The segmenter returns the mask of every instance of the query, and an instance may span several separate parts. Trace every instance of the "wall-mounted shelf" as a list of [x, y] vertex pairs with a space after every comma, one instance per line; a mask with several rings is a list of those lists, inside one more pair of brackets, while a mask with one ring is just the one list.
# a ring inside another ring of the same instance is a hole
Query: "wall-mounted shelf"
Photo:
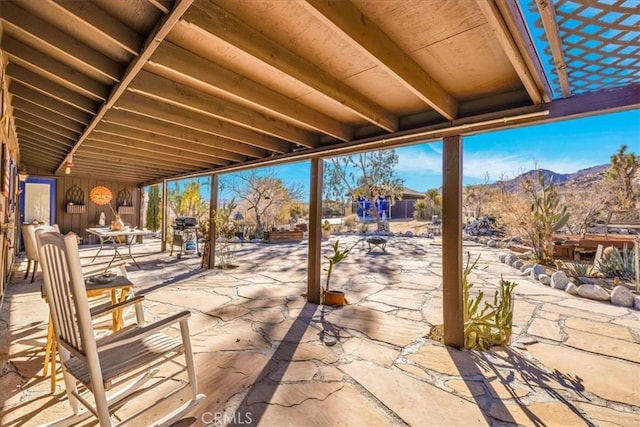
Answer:
[[118, 206], [117, 211], [119, 215], [123, 215], [134, 214], [134, 207], [132, 206]]
[[72, 214], [80, 214], [85, 212], [84, 196], [84, 192], [76, 185], [74, 185], [68, 189], [65, 195], [66, 207], [66, 212]]
[[81, 214], [85, 212], [85, 205], [80, 205], [72, 204], [68, 203], [66, 206], [66, 212], [72, 214]]

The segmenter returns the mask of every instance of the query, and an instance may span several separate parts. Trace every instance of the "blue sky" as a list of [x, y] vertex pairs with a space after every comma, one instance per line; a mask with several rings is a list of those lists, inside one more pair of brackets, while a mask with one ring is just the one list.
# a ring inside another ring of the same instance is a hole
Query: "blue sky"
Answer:
[[[484, 183], [488, 174], [491, 183], [503, 177], [510, 178], [537, 167], [551, 170], [558, 173], [570, 173], [592, 166], [609, 163], [611, 157], [624, 143], [629, 147], [627, 151], [640, 155], [640, 110], [635, 110], [571, 120], [467, 136], [463, 138], [463, 172], [465, 184]], [[442, 184], [442, 142], [434, 142], [398, 148], [399, 163], [396, 169], [399, 176], [404, 179], [406, 187], [418, 191], [425, 191], [430, 188], [439, 188]], [[272, 168], [286, 182], [297, 182], [309, 191], [309, 162], [300, 162]]]

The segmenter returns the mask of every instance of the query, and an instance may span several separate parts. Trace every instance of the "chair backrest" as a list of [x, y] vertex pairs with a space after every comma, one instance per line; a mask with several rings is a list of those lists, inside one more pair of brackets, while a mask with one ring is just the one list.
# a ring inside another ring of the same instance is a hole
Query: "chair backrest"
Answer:
[[36, 230], [36, 238], [47, 298], [51, 313], [55, 332], [58, 342], [63, 348], [75, 355], [84, 358], [97, 357], [97, 351], [81, 265], [76, 234], [70, 233], [66, 236], [54, 231]]
[[51, 225], [36, 225], [28, 223], [21, 224], [21, 233], [23, 237], [25, 252], [27, 259], [34, 260], [39, 260], [39, 256], [37, 247], [36, 236], [36, 231], [41, 229], [47, 231], [51, 231], [60, 232], [59, 228], [57, 224]]
[[36, 245], [35, 234], [35, 226], [32, 224], [21, 224], [21, 232], [23, 239], [26, 257], [30, 260], [38, 260], [38, 253]]

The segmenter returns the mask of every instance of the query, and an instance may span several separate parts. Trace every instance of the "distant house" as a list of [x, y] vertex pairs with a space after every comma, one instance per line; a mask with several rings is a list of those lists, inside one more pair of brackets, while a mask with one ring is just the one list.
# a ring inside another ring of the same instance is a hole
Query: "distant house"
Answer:
[[413, 219], [414, 205], [417, 200], [421, 200], [425, 198], [425, 192], [421, 192], [411, 189], [405, 188], [402, 193], [401, 200], [397, 200], [395, 204], [390, 208], [390, 219]]
[[[387, 219], [413, 219], [414, 205], [417, 200], [421, 200], [425, 198], [425, 193], [406, 188], [402, 191], [401, 200], [396, 200], [392, 207], [387, 203], [382, 204]], [[352, 212], [357, 213], [362, 212], [363, 209], [362, 204], [369, 205], [369, 201], [355, 200], [353, 203]], [[381, 210], [379, 215], [382, 215]]]

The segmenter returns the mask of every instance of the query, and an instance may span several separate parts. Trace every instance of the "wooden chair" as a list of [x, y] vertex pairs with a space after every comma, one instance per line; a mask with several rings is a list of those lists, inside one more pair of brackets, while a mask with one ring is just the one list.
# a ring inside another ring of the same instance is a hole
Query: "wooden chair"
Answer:
[[24, 278], [26, 280], [32, 265], [33, 269], [31, 281], [33, 284], [37, 272], [39, 259], [35, 235], [36, 229], [43, 229], [49, 231], [54, 231], [59, 232], [59, 227], [55, 224], [50, 226], [46, 225], [39, 226], [32, 224], [25, 223], [21, 225], [21, 233], [24, 244], [25, 252], [28, 262]]
[[[76, 236], [71, 233], [66, 236], [53, 232], [36, 234], [44, 281], [46, 289], [69, 402], [74, 414], [56, 423], [58, 425], [78, 423], [92, 415], [96, 416], [101, 426], [111, 426], [110, 414], [134, 397], [148, 391], [151, 387], [140, 388], [149, 381], [159, 366], [167, 362], [170, 367], [178, 366], [177, 370], [164, 378], [154, 379], [152, 386], [166, 382], [187, 371], [187, 381], [174, 381], [177, 389], [159, 399], [158, 404], [186, 387], [190, 388], [190, 399], [160, 420], [157, 424], [169, 424], [205, 397], [197, 392], [197, 383], [188, 327], [189, 311], [184, 311], [148, 325], [131, 325], [96, 341], [80, 260]], [[176, 323], [180, 325], [181, 338], [173, 338], [160, 332]], [[107, 313], [133, 303], [140, 304], [140, 299], [112, 305], [102, 312]], [[148, 408], [144, 408], [126, 421], [138, 416]], [[80, 411], [79, 403], [83, 404], [89, 411]], [[87, 394], [93, 394], [92, 400]]]

